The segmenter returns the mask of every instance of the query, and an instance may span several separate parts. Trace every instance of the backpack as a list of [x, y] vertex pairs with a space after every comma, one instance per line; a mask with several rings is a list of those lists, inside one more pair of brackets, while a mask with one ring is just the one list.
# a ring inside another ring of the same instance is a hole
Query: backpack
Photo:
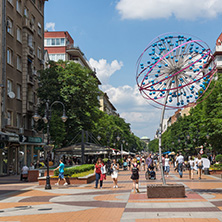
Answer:
[[133, 163], [132, 174], [134, 175], [138, 175], [138, 169], [136, 164], [136, 167]]

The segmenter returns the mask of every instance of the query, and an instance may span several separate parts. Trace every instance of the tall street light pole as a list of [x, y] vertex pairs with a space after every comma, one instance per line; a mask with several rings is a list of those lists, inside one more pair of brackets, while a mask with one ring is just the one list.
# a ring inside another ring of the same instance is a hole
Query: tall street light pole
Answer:
[[[61, 104], [63, 107], [63, 116], [62, 114], [61, 118], [64, 123], [68, 118], [65, 113], [65, 107], [63, 103], [59, 101], [54, 101], [50, 106], [49, 104], [49, 100], [47, 100], [45, 106], [46, 104], [45, 112], [45, 116], [41, 119], [43, 119], [44, 123], [47, 124], [47, 145], [44, 147], [46, 152], [47, 152], [47, 171], [46, 182], [45, 189], [51, 189], [50, 181], [49, 170], [49, 159], [50, 151], [52, 150], [53, 146], [49, 145], [50, 143], [50, 134], [49, 130], [51, 117], [51, 112], [53, 105], [57, 104]], [[36, 113], [33, 117], [34, 121], [37, 122], [37, 121], [42, 118]]]

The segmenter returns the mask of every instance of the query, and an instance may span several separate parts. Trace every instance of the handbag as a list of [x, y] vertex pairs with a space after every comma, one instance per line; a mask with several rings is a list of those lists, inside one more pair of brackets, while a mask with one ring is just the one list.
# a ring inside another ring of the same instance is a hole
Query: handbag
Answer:
[[102, 174], [106, 174], [107, 173], [105, 165], [101, 167], [101, 172]]

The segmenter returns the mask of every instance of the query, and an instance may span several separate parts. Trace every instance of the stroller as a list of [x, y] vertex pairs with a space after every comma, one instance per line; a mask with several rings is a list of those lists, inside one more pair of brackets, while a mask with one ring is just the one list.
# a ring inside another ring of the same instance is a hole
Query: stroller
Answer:
[[146, 174], [145, 172], [145, 176], [146, 180], [150, 179], [151, 180], [155, 180], [156, 178], [156, 173], [155, 173], [153, 164], [151, 164], [147, 169]]

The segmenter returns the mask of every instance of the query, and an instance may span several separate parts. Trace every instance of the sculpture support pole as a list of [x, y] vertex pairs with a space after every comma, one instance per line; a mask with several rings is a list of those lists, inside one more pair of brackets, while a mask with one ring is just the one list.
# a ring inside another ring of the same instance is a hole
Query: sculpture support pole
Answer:
[[169, 94], [169, 91], [167, 91], [165, 99], [163, 108], [162, 109], [160, 124], [159, 131], [159, 158], [160, 166], [161, 174], [161, 178], [164, 186], [165, 184], [166, 186], [166, 181], [164, 175], [163, 167], [162, 158], [162, 138], [163, 122], [165, 112], [166, 104]]

